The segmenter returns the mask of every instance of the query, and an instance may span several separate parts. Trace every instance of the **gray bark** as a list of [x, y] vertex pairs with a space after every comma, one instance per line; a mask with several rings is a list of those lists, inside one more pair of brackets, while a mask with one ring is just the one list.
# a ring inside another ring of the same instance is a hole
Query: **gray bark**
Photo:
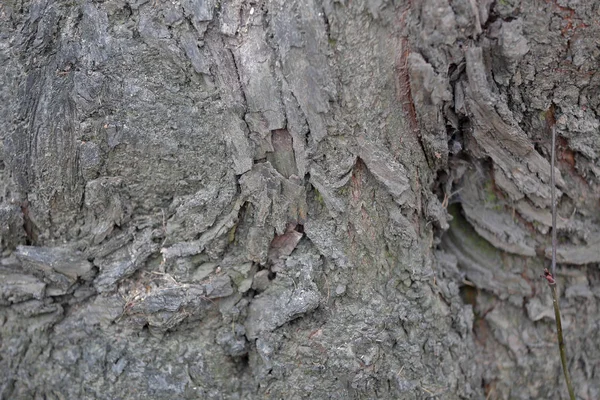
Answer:
[[144, 0], [11, 0], [0, 3], [0, 246], [0, 399], [427, 399], [503, 399], [566, 398], [555, 335], [551, 294], [540, 275], [549, 258], [550, 206], [549, 125], [556, 124], [558, 134], [559, 286], [571, 373], [579, 399], [600, 399], [600, 345], [598, 305], [600, 301], [600, 143], [599, 6], [593, 2], [457, 0], [352, 1]]

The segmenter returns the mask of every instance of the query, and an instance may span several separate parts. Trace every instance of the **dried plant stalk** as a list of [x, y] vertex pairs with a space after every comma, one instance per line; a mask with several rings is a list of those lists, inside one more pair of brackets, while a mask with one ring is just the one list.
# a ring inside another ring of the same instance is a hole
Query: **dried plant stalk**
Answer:
[[559, 349], [562, 366], [569, 394], [571, 400], [576, 400], [570, 376], [568, 369], [566, 353], [562, 329], [558, 292], [556, 286], [556, 249], [557, 245], [556, 216], [557, 212], [556, 208], [555, 189], [555, 159], [556, 137], [555, 126], [552, 127], [551, 172], [551, 190], [552, 212], [552, 243], [551, 266], [551, 272], [545, 269], [545, 275], [552, 292]]

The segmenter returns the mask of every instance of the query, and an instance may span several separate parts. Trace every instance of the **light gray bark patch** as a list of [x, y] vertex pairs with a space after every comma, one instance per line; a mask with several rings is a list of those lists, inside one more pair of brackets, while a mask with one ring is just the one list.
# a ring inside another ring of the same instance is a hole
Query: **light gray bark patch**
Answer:
[[417, 4], [417, 9], [421, 12], [423, 21], [420, 27], [423, 33], [423, 38], [426, 43], [444, 43], [450, 46], [456, 39], [456, 21], [454, 12], [450, 5], [448, 0], [431, 0]]
[[156, 332], [162, 332], [174, 328], [187, 318], [197, 320], [203, 318], [206, 311], [215, 305], [214, 299], [222, 298], [232, 295], [234, 292], [229, 275], [211, 276], [207, 281], [201, 284], [188, 284], [177, 282], [167, 275], [163, 275], [158, 284], [151, 282], [142, 281], [142, 283], [151, 287], [131, 287], [125, 294], [126, 303], [123, 311], [132, 324], [147, 324]]
[[293, 175], [299, 176], [298, 175], [294, 153], [293, 138], [286, 129], [272, 131], [271, 136], [271, 141], [273, 148], [273, 153], [267, 153], [267, 159], [280, 174], [289, 179]]
[[5, 305], [9, 305], [12, 303], [17, 303], [32, 299], [42, 299], [44, 295], [46, 284], [41, 280], [33, 276], [7, 271], [0, 271], [0, 304]]
[[[141, 36], [145, 39], [147, 43], [155, 47], [159, 47], [171, 38], [171, 33], [167, 26], [163, 25], [157, 16], [157, 15], [148, 11], [144, 10], [140, 15], [138, 23], [138, 30]], [[186, 53], [188, 50], [183, 42]]]
[[203, 47], [200, 47], [198, 41], [195, 36], [190, 33], [186, 33], [182, 35], [180, 40], [183, 48], [187, 56], [190, 60], [194, 69], [197, 73], [210, 74], [210, 64], [209, 59], [204, 53]]
[[[457, 24], [456, 15], [448, 0], [429, 0], [417, 2], [411, 9], [412, 13], [411, 16], [419, 19], [419, 24], [409, 25], [411, 29], [419, 28], [414, 33], [419, 36], [418, 42], [425, 58], [436, 68], [442, 68], [447, 63], [448, 53], [440, 48], [440, 44], [446, 44], [446, 48], [450, 48], [457, 40], [460, 33], [457, 29]], [[468, 11], [466, 9], [459, 11]]]
[[124, 314], [123, 313], [125, 302], [121, 297], [99, 295], [94, 298], [81, 307], [75, 310], [67, 316], [54, 327], [56, 333], [63, 336], [82, 336], [88, 339], [85, 334], [75, 333], [80, 329], [82, 325], [88, 327], [99, 326], [107, 327]]
[[300, 179], [287, 179], [276, 171], [269, 162], [254, 165], [252, 170], [242, 176], [239, 181], [242, 189], [242, 193], [248, 196], [248, 200], [256, 206], [256, 227], [273, 227], [278, 234], [284, 234], [289, 224], [303, 224], [306, 219], [307, 206], [304, 186]]
[[86, 260], [83, 254], [74, 251], [70, 248], [57, 248], [26, 246], [18, 246], [15, 253], [17, 257], [21, 262], [24, 270], [25, 271], [48, 283], [47, 294], [53, 296], [65, 294], [75, 283], [80, 278], [86, 280], [90, 280], [93, 275], [92, 264]]
[[226, 214], [221, 218], [210, 228], [200, 236], [198, 240], [179, 242], [167, 247], [162, 248], [160, 251], [165, 262], [170, 262], [176, 258], [199, 254], [205, 250], [208, 244], [219, 238], [223, 237], [238, 222], [238, 214], [245, 200], [238, 199], [232, 207], [230, 212]]
[[79, 146], [79, 159], [81, 174], [85, 180], [92, 180], [98, 176], [98, 173], [102, 163], [101, 151], [99, 145], [93, 142], [88, 142], [82, 141]]
[[523, 35], [522, 21], [520, 18], [507, 22], [498, 20], [492, 24], [489, 29], [489, 37], [497, 40], [492, 49], [492, 68], [494, 80], [501, 85], [507, 85], [515, 73], [518, 64], [523, 57], [529, 50], [527, 40]]
[[411, 93], [421, 130], [421, 140], [429, 161], [436, 169], [443, 168], [448, 163], [448, 142], [444, 116], [442, 111], [444, 104], [452, 99], [448, 78], [435, 73], [433, 67], [419, 54], [412, 51], [407, 60], [410, 79], [410, 85]]
[[189, 195], [175, 196], [168, 210], [168, 214], [172, 215], [166, 223], [166, 237], [170, 243], [182, 240], [191, 240], [197, 237], [215, 225], [217, 218], [223, 214], [233, 204], [236, 193], [235, 181], [231, 175], [223, 178], [219, 186], [211, 185], [201, 189], [195, 193]]
[[450, 2], [450, 4], [455, 13], [456, 24], [457, 26], [457, 31], [466, 36], [472, 36], [474, 37], [482, 33], [482, 30], [480, 18], [480, 11], [478, 8], [478, 4], [482, 1], [474, 0], [457, 0]]
[[486, 289], [503, 299], [507, 299], [511, 295], [510, 300], [520, 305], [525, 297], [532, 295], [532, 288], [526, 279], [522, 276], [505, 267], [505, 263], [503, 259], [504, 254], [481, 236], [477, 232], [463, 217], [456, 206], [451, 206], [451, 212], [453, 219], [450, 223], [451, 228], [442, 239], [442, 247], [456, 256], [459, 267], [465, 273], [468, 280], [474, 283], [476, 287]]
[[[516, 202], [515, 207], [521, 216], [532, 222], [534, 221], [538, 222], [536, 228], [540, 233], [545, 234], [549, 233], [549, 229], [552, 225], [552, 217], [551, 210], [535, 208], [528, 200], [524, 199]], [[568, 225], [568, 221], [561, 219], [557, 219], [556, 223], [557, 229], [564, 229]]]
[[231, 326], [227, 326], [218, 331], [216, 337], [216, 341], [223, 349], [225, 353], [233, 357], [238, 357], [248, 353], [246, 348], [247, 342], [244, 336], [245, 334], [245, 329], [243, 325], [239, 324], [234, 324]]
[[532, 257], [536, 256], [535, 248], [530, 244], [531, 242], [526, 231], [518, 225], [508, 215], [501, 213], [496, 213], [480, 206], [473, 208], [466, 206], [463, 208], [468, 216], [468, 220], [473, 226], [476, 232], [496, 247], [510, 253]]
[[[550, 167], [548, 161], [537, 152], [531, 142], [513, 118], [511, 113], [503, 102], [490, 90], [484, 67], [482, 48], [469, 48], [466, 53], [468, 83], [465, 87], [468, 108], [473, 124], [472, 134], [478, 144], [502, 171], [511, 182], [517, 187], [519, 192], [525, 194], [537, 205], [543, 208], [549, 206], [550, 196], [550, 190], [548, 186], [550, 175]], [[560, 171], [556, 170], [558, 187], [564, 185]], [[511, 188], [507, 186], [507, 193], [511, 192]]]
[[327, 128], [325, 114], [330, 110], [329, 101], [335, 99], [337, 94], [329, 68], [329, 64], [325, 55], [328, 47], [326, 31], [322, 19], [321, 10], [313, 0], [301, 4], [285, 1], [279, 1], [274, 4], [272, 16], [273, 31], [274, 39], [278, 47], [282, 70], [288, 84], [307, 120], [309, 125], [312, 139], [318, 144], [327, 134]]
[[301, 110], [299, 105], [284, 79], [282, 79], [282, 88], [283, 100], [287, 121], [287, 129], [293, 139], [293, 144], [294, 154], [299, 177], [304, 177], [307, 171], [307, 166], [309, 162], [307, 151], [307, 136], [309, 132], [307, 121]]
[[553, 321], [555, 320], [555, 316], [552, 305], [551, 301], [545, 302], [545, 305], [538, 297], [534, 297], [526, 303], [526, 308], [528, 317], [533, 321], [537, 321], [546, 318]]
[[213, 19], [215, 4], [215, 0], [182, 0], [181, 4], [185, 12], [200, 35], [202, 35], [206, 29], [206, 24]]
[[271, 332], [277, 328], [294, 319], [317, 308], [319, 304], [320, 297], [318, 291], [301, 288], [297, 289], [287, 288], [277, 288], [277, 284], [273, 284], [268, 287], [266, 291], [254, 298], [249, 307], [246, 323], [247, 339], [256, 339], [263, 333]]
[[74, 280], [80, 278], [87, 280], [91, 279], [92, 265], [84, 258], [83, 254], [76, 252], [69, 248], [53, 248], [29, 246], [19, 246], [15, 254], [26, 268], [34, 268], [30, 271], [40, 271], [44, 273], [50, 273], [54, 271]]
[[184, 286], [158, 287], [148, 293], [133, 297], [126, 305], [125, 312], [133, 318], [140, 317], [142, 321], [157, 331], [165, 331], [174, 327], [180, 323], [186, 318], [191, 315], [200, 316], [209, 306], [204, 287], [197, 285], [186, 285]]
[[24, 223], [23, 214], [20, 207], [16, 205], [6, 204], [0, 204], [0, 245], [7, 249], [16, 247], [16, 245], [23, 241], [26, 233], [24, 227]]
[[490, 15], [491, 8], [494, 2], [494, 0], [480, 0], [479, 2], [478, 0], [479, 8], [479, 18], [482, 25], [483, 25], [487, 22]]
[[337, 182], [331, 182], [321, 167], [316, 163], [311, 166], [310, 173], [310, 182], [316, 190], [329, 211], [332, 217], [334, 217], [345, 211], [346, 205], [343, 196], [336, 194], [336, 190], [346, 185], [352, 174], [350, 170], [345, 178]]
[[479, 235], [496, 247], [510, 253], [533, 257], [536, 256], [536, 243], [529, 233], [522, 226], [518, 224], [512, 216], [504, 212], [504, 202], [498, 196], [492, 179], [482, 176], [483, 172], [470, 170], [462, 177], [461, 196], [464, 200], [462, 206], [467, 218]]
[[270, 284], [269, 275], [270, 272], [267, 270], [261, 270], [256, 273], [253, 278], [252, 285], [252, 289], [253, 289], [260, 293], [264, 291], [269, 285]]
[[112, 232], [115, 226], [122, 226], [129, 220], [132, 210], [132, 206], [128, 194], [120, 177], [103, 177], [90, 181], [86, 184], [84, 204], [87, 210], [85, 231], [88, 231], [92, 238], [93, 244], [99, 244]]
[[[449, 91], [449, 84], [447, 78], [436, 73], [431, 65], [427, 63], [419, 53], [411, 52], [408, 58], [411, 86], [411, 92], [416, 106], [435, 106], [439, 107], [443, 102], [451, 100], [451, 94]], [[438, 116], [440, 110], [437, 108], [429, 110], [422, 110], [422, 116], [427, 119], [423, 123], [439, 122], [440, 118]]]
[[207, 296], [210, 299], [214, 299], [226, 297], [231, 295], [234, 293], [233, 289], [231, 285], [231, 280], [229, 276], [218, 276], [211, 279], [203, 285]]
[[81, 47], [77, 53], [81, 54], [83, 63], [87, 67], [91, 67], [105, 63], [112, 52], [111, 36], [107, 34], [109, 25], [106, 11], [101, 9], [92, 3], [85, 3], [82, 8], [82, 17], [79, 25], [81, 29], [81, 35], [88, 39], [80, 42]]
[[402, 243], [402, 247], [408, 250], [412, 249], [416, 244], [418, 240], [418, 236], [414, 226], [411, 223], [401, 212], [397, 205], [391, 205], [389, 208], [388, 214], [390, 222], [385, 231], [386, 237], [397, 236], [393, 242], [398, 242]]
[[248, 128], [245, 122], [233, 113], [226, 113], [222, 120], [224, 133], [233, 158], [234, 170], [236, 175], [241, 175], [250, 170], [253, 164], [253, 154], [251, 146], [249, 142], [248, 133], [249, 133]]
[[272, 228], [258, 227], [252, 227], [249, 231], [246, 248], [247, 255], [248, 259], [261, 265], [265, 265], [268, 259], [268, 249], [272, 240], [275, 235]]
[[234, 36], [238, 31], [241, 21], [241, 9], [243, 2], [242, 0], [233, 0], [231, 1], [221, 2], [220, 25], [220, 32], [228, 36]]
[[60, 317], [63, 313], [64, 309], [61, 305], [57, 303], [53, 303], [46, 299], [46, 301], [34, 300], [27, 301], [16, 304], [11, 308], [21, 316], [27, 318], [33, 317], [42, 316], [46, 314], [53, 314], [54, 317]]
[[405, 167], [399, 163], [387, 152], [373, 144], [363, 140], [359, 142], [359, 156], [365, 163], [370, 171], [380, 183], [385, 186], [398, 204], [402, 206], [411, 198], [412, 194]]
[[265, 291], [253, 298], [248, 309], [248, 316], [245, 323], [247, 339], [255, 339], [264, 334], [271, 332], [290, 321], [312, 311], [318, 307], [321, 297], [317, 287], [313, 281], [316, 277], [322, 264], [318, 255], [314, 254], [314, 251], [306, 251], [308, 246], [312, 248], [305, 242], [304, 251], [296, 253], [286, 261], [284, 269], [268, 287]]
[[[562, 245], [557, 248], [557, 262], [561, 263], [578, 265], [582, 265], [600, 262], [600, 241], [597, 240], [599, 234], [595, 232], [595, 238], [589, 241], [592, 243], [584, 245]], [[545, 254], [546, 258], [551, 258], [551, 247], [547, 247], [545, 250]]]
[[237, 287], [237, 291], [240, 293], [246, 293], [252, 286], [253, 277], [256, 273], [258, 269], [258, 265], [254, 263], [248, 262], [242, 263], [240, 264], [236, 262], [232, 265], [228, 265], [230, 262], [223, 262], [223, 266], [227, 273], [231, 278], [233, 282]]
[[425, 214], [428, 220], [435, 222], [442, 230], [446, 230], [449, 228], [448, 219], [448, 215], [445, 209], [442, 204], [436, 196], [430, 196], [427, 200], [425, 208]]
[[245, 35], [245, 40], [237, 47], [233, 49], [234, 54], [242, 87], [245, 95], [247, 106], [247, 111], [245, 118], [251, 131], [259, 133], [263, 138], [273, 130], [285, 128], [285, 117], [279, 86], [276, 82], [272, 68], [273, 62], [273, 55], [265, 39], [266, 32], [260, 26], [251, 26]]
[[348, 237], [348, 232], [340, 225], [338, 225], [334, 219], [321, 218], [318, 220], [308, 220], [304, 226], [306, 235], [316, 247], [320, 253], [329, 258], [339, 267], [344, 269], [352, 266], [351, 262], [346, 255], [344, 251], [344, 238]]
[[322, 158], [318, 157], [310, 166], [310, 182], [318, 192], [318, 201], [322, 200], [333, 218], [344, 212], [347, 206], [347, 197], [342, 194], [342, 190], [349, 182], [353, 174], [353, 170], [357, 162], [358, 156], [350, 151], [347, 147], [348, 143], [348, 139], [341, 137], [329, 137], [320, 143], [320, 150], [328, 155]]
[[151, 231], [147, 230], [137, 234], [132, 243], [111, 254], [106, 257], [94, 259], [94, 265], [98, 267], [100, 271], [98, 275], [94, 280], [93, 285], [100, 293], [113, 290], [117, 282], [129, 276], [142, 267], [151, 255], [158, 252], [158, 245], [151, 240]]
[[594, 298], [594, 294], [590, 286], [590, 282], [585, 272], [576, 270], [574, 274], [568, 278], [567, 287], [565, 291], [565, 297], [568, 299], [585, 299], [590, 300]]
[[519, 366], [523, 366], [526, 362], [527, 347], [522, 334], [516, 326], [510, 322], [511, 315], [514, 311], [513, 307], [507, 304], [503, 304], [491, 310], [486, 316], [485, 319], [489, 323], [495, 338], [499, 342], [509, 350]]
[[231, 111], [243, 119], [246, 107], [246, 101], [243, 90], [240, 73], [236, 64], [235, 58], [233, 53], [225, 44], [222, 37], [212, 32], [208, 32], [205, 45], [209, 51], [211, 58], [219, 68], [213, 71], [215, 78], [215, 84], [219, 89], [219, 93], [224, 104], [228, 105]]
[[[13, 173], [17, 175], [24, 173], [25, 180], [18, 182], [24, 184], [19, 188], [25, 193], [31, 190], [38, 192], [29, 199], [31, 217], [44, 234], [48, 228], [51, 219], [59, 223], [68, 218], [74, 206], [79, 204], [83, 190], [83, 186], [79, 176], [76, 152], [78, 137], [74, 123], [76, 112], [75, 106], [68, 92], [72, 86], [53, 82], [57, 71], [51, 66], [46, 66], [32, 73], [31, 78], [39, 87], [29, 89], [33, 91], [40, 90], [40, 95], [32, 104], [24, 105], [27, 110], [25, 118], [30, 122], [27, 127], [23, 126], [23, 130], [14, 130], [7, 136], [16, 135], [21, 137], [13, 139], [9, 137], [9, 162], [14, 165], [19, 165]], [[32, 142], [26, 148], [20, 147], [23, 140]], [[40, 81], [33, 77], [39, 75]], [[55, 84], [57, 89], [51, 89]]]

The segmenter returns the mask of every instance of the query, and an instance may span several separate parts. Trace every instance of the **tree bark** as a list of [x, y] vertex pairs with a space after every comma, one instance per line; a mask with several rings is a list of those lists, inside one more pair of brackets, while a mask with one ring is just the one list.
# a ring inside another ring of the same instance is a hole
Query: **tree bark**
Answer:
[[2, 143], [0, 155], [0, 399], [283, 399], [485, 399], [566, 398], [554, 328], [551, 292], [541, 275], [550, 255], [550, 131], [554, 126], [558, 135], [558, 280], [567, 352], [576, 393], [580, 399], [600, 399], [600, 337], [597, 333], [600, 290], [600, 143], [599, 6], [593, 2], [457, 0], [350, 1], [148, 0], [11, 0], [0, 4], [0, 116]]

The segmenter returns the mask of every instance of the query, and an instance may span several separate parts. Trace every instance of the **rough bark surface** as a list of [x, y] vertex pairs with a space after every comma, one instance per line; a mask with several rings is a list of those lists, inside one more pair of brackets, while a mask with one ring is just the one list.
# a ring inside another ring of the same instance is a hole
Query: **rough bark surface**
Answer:
[[140, 0], [10, 0], [0, 3], [0, 245], [0, 398], [5, 399], [374, 399], [477, 398], [498, 399], [560, 398], [566, 395], [556, 343], [550, 292], [540, 276], [549, 254], [550, 208], [549, 128], [556, 126], [559, 137], [559, 283], [570, 368], [579, 399], [600, 399], [600, 210], [600, 72], [600, 6], [594, 2], [491, 0], [356, 1]]

